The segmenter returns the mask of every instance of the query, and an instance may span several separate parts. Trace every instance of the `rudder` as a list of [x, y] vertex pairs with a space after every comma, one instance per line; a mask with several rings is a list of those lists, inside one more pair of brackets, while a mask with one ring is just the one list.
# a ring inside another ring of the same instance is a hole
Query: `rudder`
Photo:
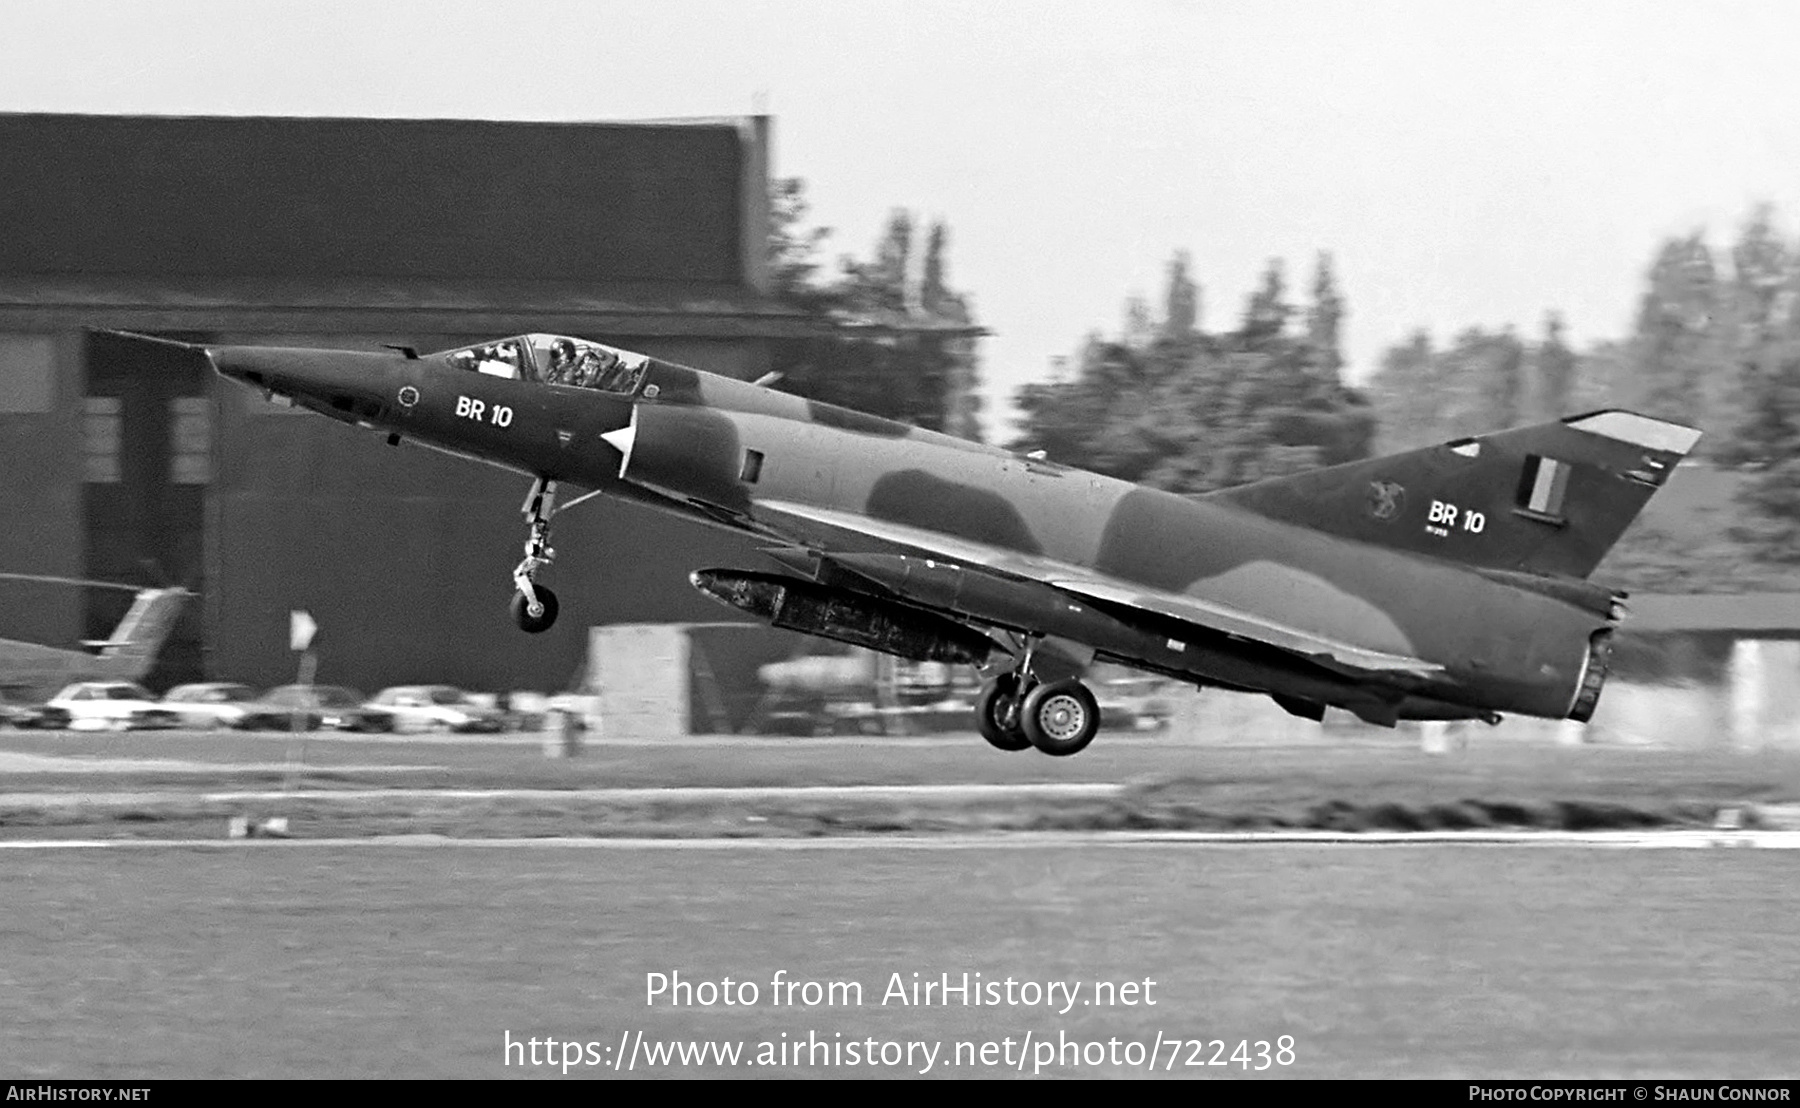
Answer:
[[180, 588], [146, 589], [140, 592], [114, 632], [113, 637], [100, 644], [102, 657], [142, 664], [142, 668], [147, 669], [173, 628], [182, 606], [191, 594]]
[[1578, 578], [1587, 578], [1700, 437], [1700, 430], [1624, 410], [1606, 409], [1549, 423], [1456, 440], [1431, 447], [1260, 482], [1211, 494], [1207, 499], [1233, 504], [1258, 514], [1338, 536], [1489, 569]]

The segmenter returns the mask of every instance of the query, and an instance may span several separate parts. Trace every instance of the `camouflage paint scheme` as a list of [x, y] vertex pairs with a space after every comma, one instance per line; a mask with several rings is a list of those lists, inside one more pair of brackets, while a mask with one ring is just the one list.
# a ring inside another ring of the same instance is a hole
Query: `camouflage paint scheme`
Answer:
[[[814, 581], [984, 627], [1070, 641], [1094, 655], [1211, 686], [1268, 693], [1291, 712], [1317, 719], [1330, 704], [1383, 724], [1404, 718], [1493, 718], [1498, 711], [1585, 719], [1593, 709], [1621, 594], [1583, 580], [1699, 436], [1692, 430], [1620, 411], [1599, 412], [1188, 499], [578, 339], [641, 368], [628, 393], [548, 383], [527, 363], [515, 378], [472, 369], [472, 348], [427, 356], [224, 346], [207, 351], [220, 373], [344, 421], [537, 477], [594, 488], [767, 537], [774, 562]], [[543, 353], [551, 335], [505, 340]]]

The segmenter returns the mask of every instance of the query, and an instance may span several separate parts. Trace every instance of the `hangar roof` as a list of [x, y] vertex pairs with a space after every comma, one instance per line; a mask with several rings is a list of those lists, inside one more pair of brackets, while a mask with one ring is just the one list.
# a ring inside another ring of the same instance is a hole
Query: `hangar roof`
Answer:
[[572, 281], [411, 281], [367, 278], [324, 281], [295, 279], [98, 276], [19, 277], [0, 274], [0, 317], [26, 329], [54, 329], [61, 322], [142, 330], [384, 331], [402, 316], [408, 330], [508, 334], [529, 327], [546, 327], [575, 332], [779, 337], [814, 333], [818, 329], [804, 314], [741, 286], [728, 283], [636, 283], [599, 286]]
[[751, 284], [745, 245], [767, 176], [758, 131], [746, 120], [645, 124], [442, 120], [0, 114], [0, 157], [9, 167], [7, 191], [0, 205], [0, 273], [19, 275], [506, 281]]

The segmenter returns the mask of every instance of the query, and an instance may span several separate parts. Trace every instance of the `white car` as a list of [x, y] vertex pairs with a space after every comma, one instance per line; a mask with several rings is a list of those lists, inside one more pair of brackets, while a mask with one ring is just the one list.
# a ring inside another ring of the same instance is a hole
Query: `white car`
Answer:
[[176, 712], [184, 728], [211, 729], [237, 726], [245, 717], [247, 704], [257, 698], [257, 692], [249, 686], [240, 683], [213, 682], [182, 685], [171, 689], [163, 698], [162, 703]]
[[82, 682], [67, 686], [46, 704], [69, 712], [69, 727], [74, 730], [117, 730], [179, 727], [181, 721], [176, 712], [156, 701], [155, 697], [141, 686], [130, 682]]
[[464, 690], [445, 685], [391, 687], [383, 690], [369, 702], [369, 706], [393, 714], [395, 731], [443, 731], [495, 733], [505, 730], [506, 714], [478, 703]]

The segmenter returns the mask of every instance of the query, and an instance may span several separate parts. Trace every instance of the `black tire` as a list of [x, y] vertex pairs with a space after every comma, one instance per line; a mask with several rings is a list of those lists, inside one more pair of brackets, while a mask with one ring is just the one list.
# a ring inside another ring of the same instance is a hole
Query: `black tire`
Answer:
[[524, 593], [515, 593], [511, 603], [512, 618], [521, 630], [534, 634], [543, 632], [553, 626], [558, 613], [558, 602], [556, 596], [547, 586], [533, 582], [533, 587], [543, 612], [534, 618], [529, 611]]
[[1099, 731], [1100, 711], [1094, 696], [1080, 681], [1071, 679], [1039, 685], [1027, 695], [1020, 712], [1020, 723], [1025, 736], [1039, 751], [1052, 756], [1068, 756], [1081, 752], [1093, 739]]
[[1015, 752], [1028, 749], [1032, 744], [1018, 724], [1018, 715], [1015, 708], [1018, 683], [1016, 675], [1006, 674], [985, 685], [977, 699], [975, 711], [977, 727], [983, 738], [992, 746], [1002, 751]]

